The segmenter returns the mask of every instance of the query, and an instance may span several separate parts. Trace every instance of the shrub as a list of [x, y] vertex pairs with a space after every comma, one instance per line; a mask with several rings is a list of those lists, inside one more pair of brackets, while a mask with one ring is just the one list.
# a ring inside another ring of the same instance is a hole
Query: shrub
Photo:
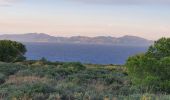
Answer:
[[142, 83], [144, 80], [145, 79], [149, 76], [151, 76], [156, 75], [158, 71], [157, 68], [158, 63], [156, 59], [152, 58], [149, 58], [142, 54], [143, 55], [139, 55], [131, 57], [128, 59], [126, 65], [128, 66], [126, 66], [128, 70], [127, 70], [129, 75], [131, 78], [134, 84], [142, 84]]
[[5, 94], [4, 96], [5, 98], [9, 98], [9, 100], [11, 100], [11, 98], [16, 98], [18, 100], [18, 99], [23, 97], [24, 96], [30, 97], [32, 98], [38, 96], [38, 94], [50, 95], [48, 94], [56, 92], [55, 91], [55, 89], [53, 87], [43, 83], [34, 83], [30, 84], [24, 83], [26, 84], [17, 85], [11, 84], [7, 84], [1, 85], [0, 90], [0, 95], [3, 96], [1, 95]]
[[1, 73], [0, 74], [0, 84], [4, 83], [5, 81], [5, 75]]
[[127, 70], [128, 73], [132, 80], [132, 82], [133, 84], [141, 86], [145, 89], [147, 89], [157, 91], [159, 90], [170, 93], [170, 91], [168, 91], [170, 84], [170, 72], [170, 39], [163, 38], [155, 42], [155, 44], [149, 48], [147, 52], [144, 54], [138, 55], [131, 57], [129, 57], [126, 64]]
[[77, 72], [81, 70], [85, 70], [87, 68], [85, 66], [78, 62], [68, 62], [70, 63], [65, 63], [61, 66], [60, 67], [68, 70], [72, 72]]
[[162, 76], [162, 80], [169, 79], [170, 77], [170, 57], [166, 57], [162, 58], [159, 62], [160, 62], [159, 75]]
[[0, 66], [0, 73], [4, 74], [6, 76], [11, 75], [15, 73], [21, 69], [26, 67], [25, 66], [17, 64], [7, 63], [2, 63], [1, 61]]

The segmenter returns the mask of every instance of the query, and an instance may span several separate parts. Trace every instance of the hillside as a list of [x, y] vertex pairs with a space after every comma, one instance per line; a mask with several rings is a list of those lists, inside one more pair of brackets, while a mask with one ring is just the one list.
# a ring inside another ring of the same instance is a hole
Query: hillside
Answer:
[[[83, 65], [79, 63], [66, 63], [56, 62], [36, 61], [25, 61], [27, 62], [14, 63], [16, 64], [8, 63], [4, 63], [0, 62], [0, 99], [3, 100], [110, 100], [125, 100], [167, 100], [170, 96], [166, 95], [162, 95], [146, 94], [131, 85], [131, 83], [127, 76], [124, 66], [104, 65], [93, 65], [89, 64], [87, 65]], [[153, 99], [147, 99], [151, 97]]]
[[13, 40], [21, 42], [41, 42], [58, 43], [65, 43], [82, 44], [95, 44], [110, 45], [114, 45], [137, 46], [147, 46], [152, 44], [154, 42], [143, 38], [142, 38], [134, 36], [124, 36], [119, 38], [107, 36], [90, 37], [81, 36], [65, 37], [57, 37], [51, 36], [43, 33], [37, 34], [39, 33], [29, 33], [27, 34], [19, 34], [9, 35], [11, 34], [0, 35], [0, 40], [4, 39]]

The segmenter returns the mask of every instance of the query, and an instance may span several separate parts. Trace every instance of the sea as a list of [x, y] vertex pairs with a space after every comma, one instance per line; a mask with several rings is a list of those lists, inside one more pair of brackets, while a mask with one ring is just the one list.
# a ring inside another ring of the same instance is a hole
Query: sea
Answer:
[[147, 51], [148, 47], [149, 46], [126, 46], [108, 45], [102, 45], [84, 44], [74, 44], [56, 43], [23, 43], [26, 45], [27, 51], [26, 56], [28, 60], [38, 60], [42, 58], [43, 57], [45, 57], [47, 60], [55, 62], [55, 61], [68, 62], [78, 62], [90, 64], [110, 64], [121, 65], [125, 64], [128, 57], [133, 56], [137, 54], [144, 53]]

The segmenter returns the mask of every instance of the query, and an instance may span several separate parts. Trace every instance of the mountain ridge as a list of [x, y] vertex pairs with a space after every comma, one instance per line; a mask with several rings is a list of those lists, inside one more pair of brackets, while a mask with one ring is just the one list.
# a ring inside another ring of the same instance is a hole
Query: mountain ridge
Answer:
[[43, 33], [28, 33], [24, 34], [6, 34], [0, 35], [0, 40], [4, 40], [4, 39], [8, 40], [12, 40], [22, 42], [36, 42], [45, 43], [43, 42], [52, 43], [65, 43], [82, 44], [94, 44], [111, 45], [116, 45], [139, 46], [147, 46], [153, 44], [153, 41], [145, 39], [140, 37], [127, 35], [121, 37], [115, 38], [117, 37], [105, 36], [98, 36], [94, 37], [82, 36], [63, 37], [57, 37], [53, 36]]

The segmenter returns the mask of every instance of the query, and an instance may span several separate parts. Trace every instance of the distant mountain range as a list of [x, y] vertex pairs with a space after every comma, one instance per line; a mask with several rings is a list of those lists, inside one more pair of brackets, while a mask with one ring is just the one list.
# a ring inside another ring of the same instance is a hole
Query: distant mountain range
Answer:
[[127, 35], [122, 37], [116, 38], [117, 37], [103, 36], [91, 37], [81, 36], [65, 37], [59, 37], [51, 36], [47, 34], [41, 33], [37, 34], [39, 33], [28, 33], [26, 34], [8, 34], [0, 35], [0, 40], [5, 40], [3, 39], [9, 40], [13, 40], [21, 42], [40, 42], [57, 43], [65, 43], [82, 44], [93, 44], [110, 45], [123, 45], [130, 46], [128, 45], [133, 46], [147, 46], [152, 44], [154, 42], [150, 40], [149, 40], [139, 37], [133, 36], [129, 36]]

